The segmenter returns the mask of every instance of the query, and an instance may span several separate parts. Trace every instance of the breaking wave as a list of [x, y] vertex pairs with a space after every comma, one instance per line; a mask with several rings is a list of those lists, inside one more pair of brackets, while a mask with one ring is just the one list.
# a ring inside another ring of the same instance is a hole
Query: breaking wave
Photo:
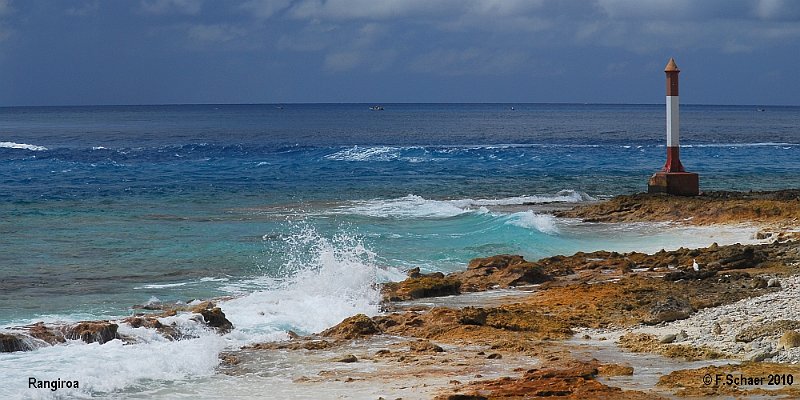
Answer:
[[0, 148], [17, 149], [27, 150], [34, 151], [45, 151], [49, 149], [47, 147], [29, 144], [22, 143], [8, 142], [0, 142]]
[[468, 199], [438, 200], [426, 199], [420, 196], [411, 194], [404, 197], [392, 199], [379, 199], [364, 201], [355, 201], [352, 205], [335, 210], [339, 213], [361, 215], [371, 217], [407, 219], [416, 218], [449, 218], [469, 213], [485, 213], [489, 211], [486, 207], [494, 206], [527, 205], [561, 202], [568, 203], [576, 203], [596, 200], [585, 193], [572, 190], [564, 190], [552, 195], [538, 195], [520, 196], [497, 199]]
[[524, 212], [516, 213], [510, 215], [506, 224], [512, 225], [528, 229], [533, 229], [546, 234], [551, 235], [558, 234], [559, 230], [556, 224], [556, 217], [548, 214], [538, 214], [531, 211]]
[[275, 247], [268, 252], [282, 258], [269, 260], [272, 283], [271, 288], [254, 292], [242, 297], [225, 302], [221, 306], [238, 330], [245, 332], [267, 334], [290, 329], [305, 333], [318, 332], [336, 324], [345, 318], [357, 314], [376, 315], [379, 311], [380, 294], [377, 282], [402, 278], [401, 273], [377, 266], [377, 255], [355, 236], [343, 233], [330, 237], [321, 236], [314, 227], [294, 225], [292, 229], [293, 233], [277, 243], [270, 241], [264, 244]]

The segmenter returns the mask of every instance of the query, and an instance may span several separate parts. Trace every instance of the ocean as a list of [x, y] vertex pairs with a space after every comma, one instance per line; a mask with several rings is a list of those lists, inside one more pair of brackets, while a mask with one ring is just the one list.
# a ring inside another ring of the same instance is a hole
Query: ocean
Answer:
[[[27, 376], [80, 380], [82, 389], [69, 395], [88, 398], [214, 396], [191, 389], [198, 382], [211, 382], [219, 388], [237, 385], [217, 370], [219, 352], [262, 341], [285, 340], [287, 331], [316, 333], [355, 313], [379, 314], [377, 283], [403, 279], [408, 268], [447, 272], [463, 269], [469, 259], [503, 253], [521, 254], [530, 259], [590, 250], [645, 251], [752, 240], [753, 231], [747, 227], [680, 229], [662, 224], [593, 224], [555, 218], [545, 212], [555, 204], [577, 204], [646, 190], [647, 178], [665, 163], [664, 105], [522, 104], [384, 104], [384, 111], [371, 111], [368, 104], [273, 104], [269, 105], [199, 105], [0, 108], [0, 328], [39, 322], [62, 323], [129, 316], [135, 305], [227, 297], [219, 304], [236, 328], [224, 337], [201, 331], [195, 339], [170, 342], [140, 327], [123, 332], [141, 339], [136, 344], [76, 342], [22, 353], [0, 353], [0, 391], [22, 398], [65, 395], [27, 389]], [[681, 158], [686, 169], [700, 174], [701, 190], [761, 190], [800, 187], [800, 107], [682, 105], [681, 111]], [[284, 390], [292, 384], [277, 374], [258, 383]]]

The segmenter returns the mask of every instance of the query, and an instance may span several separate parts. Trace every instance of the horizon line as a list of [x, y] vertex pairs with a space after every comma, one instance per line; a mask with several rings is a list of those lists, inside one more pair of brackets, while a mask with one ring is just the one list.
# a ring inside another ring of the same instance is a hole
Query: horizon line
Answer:
[[[412, 105], [416, 104], [423, 105], [592, 105], [615, 106], [654, 106], [661, 105], [665, 103], [631, 103], [575, 102], [276, 102], [272, 103], [148, 103], [92, 104], [65, 104], [43, 105], [0, 105], [1, 109], [16, 108], [60, 108], [83, 107], [148, 107], [171, 106], [258, 106], [269, 105], [273, 106], [290, 105]], [[796, 107], [800, 105], [788, 104], [726, 104], [704, 103], [682, 103], [683, 106], [720, 106], [743, 107]]]

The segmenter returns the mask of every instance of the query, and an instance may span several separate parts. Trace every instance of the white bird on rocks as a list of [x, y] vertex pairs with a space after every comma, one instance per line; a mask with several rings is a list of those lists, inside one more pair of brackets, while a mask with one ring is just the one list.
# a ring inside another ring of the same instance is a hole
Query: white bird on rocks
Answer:
[[699, 265], [696, 261], [696, 259], [693, 259], [693, 262], [692, 267], [694, 271], [698, 271], [700, 270], [700, 266]]

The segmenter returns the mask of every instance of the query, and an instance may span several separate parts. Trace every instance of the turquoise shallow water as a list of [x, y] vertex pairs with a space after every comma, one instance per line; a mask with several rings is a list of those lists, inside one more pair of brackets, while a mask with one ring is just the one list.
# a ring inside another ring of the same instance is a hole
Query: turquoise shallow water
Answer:
[[[596, 225], [556, 219], [543, 213], [553, 203], [572, 205], [645, 190], [647, 178], [664, 164], [664, 106], [539, 104], [517, 105], [495, 104], [396, 104], [376, 113], [363, 104], [342, 105], [150, 106], [128, 107], [0, 108], [0, 326], [12, 326], [38, 321], [63, 322], [129, 316], [134, 305], [157, 301], [186, 301], [233, 295], [235, 299], [219, 303], [237, 328], [223, 337], [200, 331], [196, 339], [167, 343], [150, 332], [124, 328], [140, 343], [92, 345], [77, 343], [20, 354], [0, 354], [0, 382], [8, 382], [12, 394], [29, 395], [23, 385], [32, 370], [44, 376], [80, 379], [86, 388], [69, 396], [111, 398], [142, 393], [170, 393], [168, 399], [194, 393], [193, 385], [204, 380], [233, 384], [215, 372], [219, 351], [259, 341], [285, 339], [285, 331], [318, 332], [357, 312], [372, 314], [379, 312], [376, 282], [403, 278], [403, 270], [418, 266], [426, 271], [451, 271], [463, 268], [471, 258], [503, 253], [519, 253], [531, 259], [590, 250], [647, 250], [749, 240], [752, 233], [745, 229], [672, 230], [654, 225]], [[759, 113], [756, 107], [683, 106], [682, 163], [701, 176], [702, 189], [775, 189], [800, 186], [800, 107], [775, 107]], [[101, 368], [86, 368], [98, 362], [121, 371], [111, 380]], [[171, 321], [191, 327], [192, 321]]]

